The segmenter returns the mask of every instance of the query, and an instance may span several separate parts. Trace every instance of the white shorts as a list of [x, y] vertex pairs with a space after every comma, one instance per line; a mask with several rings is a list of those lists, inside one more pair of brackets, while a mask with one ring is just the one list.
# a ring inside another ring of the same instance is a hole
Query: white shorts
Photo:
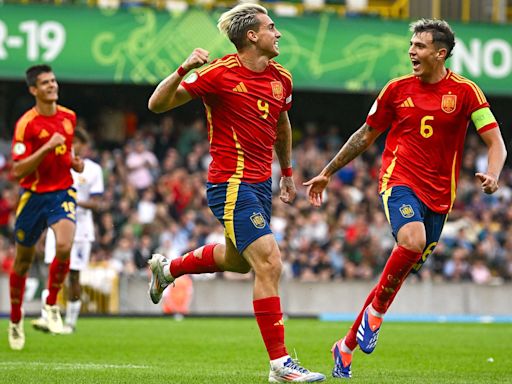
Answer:
[[[87, 266], [89, 262], [92, 244], [88, 241], [74, 241], [71, 251], [70, 266], [70, 270], [79, 271], [83, 270]], [[46, 264], [51, 264], [55, 256], [56, 249], [55, 242], [55, 236], [53, 230], [50, 228], [48, 228], [46, 237], [45, 246], [45, 253], [44, 260]]]

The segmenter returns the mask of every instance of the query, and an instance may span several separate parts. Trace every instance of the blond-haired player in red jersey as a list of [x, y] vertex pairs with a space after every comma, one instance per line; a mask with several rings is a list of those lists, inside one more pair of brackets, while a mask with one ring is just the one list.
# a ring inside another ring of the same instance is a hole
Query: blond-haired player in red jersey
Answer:
[[349, 378], [351, 374], [352, 351], [359, 345], [363, 352], [370, 353], [374, 350], [383, 317], [405, 279], [412, 270], [419, 270], [438, 242], [445, 220], [454, 202], [465, 137], [469, 122], [473, 122], [478, 133], [488, 148], [488, 171], [474, 175], [480, 180], [482, 192], [490, 194], [498, 190], [498, 179], [506, 157], [506, 151], [499, 127], [480, 88], [473, 82], [445, 68], [445, 61], [451, 55], [455, 42], [454, 33], [445, 21], [422, 19], [411, 24], [412, 35], [409, 52], [413, 73], [391, 81], [384, 87], [371, 109], [364, 125], [352, 135], [335, 157], [316, 177], [305, 183], [309, 188], [309, 201], [317, 207], [322, 204], [322, 195], [332, 175], [368, 148], [382, 132], [388, 131], [379, 179], [379, 191], [387, 218], [397, 243], [385, 266], [379, 281], [369, 295], [353, 325], [344, 338], [335, 343], [332, 350], [335, 365], [332, 373], [334, 377]]
[[29, 110], [17, 121], [12, 142], [13, 176], [19, 180], [21, 188], [16, 214], [15, 232], [16, 250], [15, 261], [10, 276], [10, 291], [11, 309], [8, 336], [10, 347], [15, 350], [24, 348], [25, 338], [23, 324], [22, 302], [27, 274], [35, 254], [35, 244], [46, 227], [52, 227], [57, 239], [56, 256], [49, 269], [48, 289], [49, 294], [43, 309], [48, 313], [49, 329], [52, 333], [61, 333], [63, 326], [59, 308], [56, 304], [57, 295], [69, 270], [69, 261], [75, 227], [76, 192], [72, 187], [71, 169], [81, 172], [84, 166], [82, 159], [73, 155], [71, 150], [76, 122], [76, 116], [74, 112], [57, 104], [58, 96], [58, 84], [51, 67], [44, 65], [35, 65], [26, 70], [26, 80], [30, 93], [35, 97], [35, 106]]
[[306, 382], [323, 381], [325, 376], [302, 367], [288, 355], [284, 342], [284, 326], [278, 289], [282, 266], [280, 251], [270, 228], [271, 204], [271, 166], [274, 148], [282, 169], [280, 199], [286, 203], [292, 203], [296, 194], [291, 167], [291, 127], [287, 112], [291, 106], [292, 78], [289, 72], [272, 59], [279, 54], [278, 42], [281, 34], [263, 6], [247, 3], [238, 5], [220, 16], [218, 27], [235, 45], [237, 52], [216, 60], [191, 74], [182, 82], [184, 75], [192, 69], [201, 67], [209, 61], [209, 52], [201, 48], [195, 49], [179, 68], [160, 83], [149, 100], [149, 110], [159, 113], [175, 108], [195, 98], [201, 98], [205, 106], [212, 162], [209, 167], [207, 193], [209, 207], [225, 228], [225, 244], [209, 244], [172, 261], [155, 254], [149, 262], [152, 272], [150, 295], [153, 302], [158, 304], [165, 288], [181, 275], [221, 271], [244, 273], [253, 270], [255, 275], [253, 295], [254, 312], [270, 359], [269, 382]]

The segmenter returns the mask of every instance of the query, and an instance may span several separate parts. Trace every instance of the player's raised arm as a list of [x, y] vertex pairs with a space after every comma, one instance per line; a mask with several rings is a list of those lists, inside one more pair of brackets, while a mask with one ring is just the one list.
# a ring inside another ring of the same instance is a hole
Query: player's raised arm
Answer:
[[327, 186], [330, 180], [332, 175], [366, 150], [376, 139], [382, 132], [372, 128], [368, 124], [364, 123], [347, 141], [336, 155], [322, 171], [316, 176], [302, 185], [308, 186], [308, 190], [309, 202], [313, 205], [319, 207], [322, 203], [322, 193]]
[[149, 99], [148, 103], [148, 107], [152, 112], [159, 113], [167, 111], [184, 104], [191, 100], [191, 96], [180, 84], [184, 76], [191, 70], [199, 67], [208, 62], [209, 52], [201, 48], [196, 48], [180, 67], [170, 75], [160, 82]]

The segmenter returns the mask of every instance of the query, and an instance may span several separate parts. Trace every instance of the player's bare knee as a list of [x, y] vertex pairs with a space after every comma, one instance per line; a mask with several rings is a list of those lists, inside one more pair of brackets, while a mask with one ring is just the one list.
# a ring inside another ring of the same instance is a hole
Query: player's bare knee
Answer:
[[404, 239], [400, 239], [402, 240], [398, 242], [398, 245], [403, 247], [410, 251], [415, 252], [422, 253], [426, 245], [426, 240], [424, 239], [411, 237], [407, 237]]
[[258, 274], [263, 277], [272, 281], [276, 281], [279, 280], [282, 272], [282, 262], [280, 258], [273, 255], [269, 257], [263, 262], [258, 264], [254, 269], [256, 274]]

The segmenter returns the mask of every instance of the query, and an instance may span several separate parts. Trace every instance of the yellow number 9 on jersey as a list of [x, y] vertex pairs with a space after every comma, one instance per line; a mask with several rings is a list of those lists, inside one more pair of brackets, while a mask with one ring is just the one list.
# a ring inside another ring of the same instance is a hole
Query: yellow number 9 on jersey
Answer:
[[67, 149], [67, 148], [66, 144], [61, 144], [55, 148], [55, 155], [64, 155], [66, 153]]

